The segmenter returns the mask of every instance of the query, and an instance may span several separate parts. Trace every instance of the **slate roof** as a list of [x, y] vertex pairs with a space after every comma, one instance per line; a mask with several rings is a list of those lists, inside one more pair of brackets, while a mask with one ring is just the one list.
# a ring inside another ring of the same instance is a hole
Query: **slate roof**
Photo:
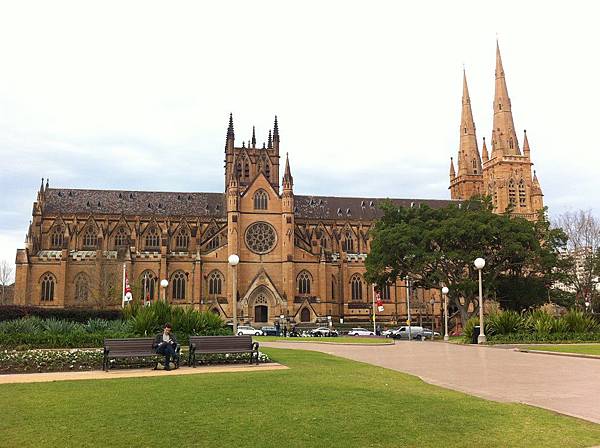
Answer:
[[[62, 189], [55, 188], [45, 189], [44, 213], [57, 214], [74, 214], [78, 213], [97, 214], [151, 215], [164, 216], [186, 216], [224, 218], [226, 213], [226, 197], [224, 193], [180, 192], [160, 192], [113, 190]], [[363, 198], [295, 195], [295, 216], [300, 219], [337, 219], [372, 220], [383, 216], [378, 206], [385, 198]], [[443, 207], [457, 201], [449, 200], [414, 199], [390, 199], [395, 205], [407, 207], [425, 204], [433, 208]]]
[[224, 217], [226, 209], [225, 197], [224, 193], [162, 192], [106, 190], [65, 189], [47, 188], [45, 192], [44, 213], [64, 214], [79, 213], [102, 214], [147, 215], [170, 216], [189, 216]]
[[[296, 218], [303, 218], [330, 219], [343, 219], [370, 220], [377, 219], [383, 216], [383, 212], [378, 205], [388, 199], [382, 198], [363, 198], [341, 197], [315, 196], [295, 196]], [[399, 207], [403, 207], [418, 206], [422, 204], [426, 205], [432, 208], [441, 208], [458, 201], [450, 200], [418, 199], [389, 199], [393, 203]]]

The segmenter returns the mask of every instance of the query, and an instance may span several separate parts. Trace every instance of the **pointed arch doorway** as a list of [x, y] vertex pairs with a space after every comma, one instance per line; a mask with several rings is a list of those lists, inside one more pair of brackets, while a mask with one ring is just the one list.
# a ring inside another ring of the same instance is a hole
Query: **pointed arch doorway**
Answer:
[[265, 323], [269, 322], [270, 309], [275, 302], [272, 292], [267, 287], [258, 287], [251, 296], [249, 302], [249, 307], [255, 323]]

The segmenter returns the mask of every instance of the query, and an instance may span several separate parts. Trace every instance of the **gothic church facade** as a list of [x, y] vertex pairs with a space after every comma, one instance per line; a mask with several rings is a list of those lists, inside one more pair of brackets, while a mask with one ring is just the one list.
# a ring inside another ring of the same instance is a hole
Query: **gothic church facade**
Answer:
[[[58, 307], [120, 306], [120, 273], [124, 265], [137, 301], [166, 299], [170, 302], [217, 313], [227, 320], [232, 317], [233, 303], [237, 303], [239, 320], [252, 324], [271, 323], [280, 319], [297, 322], [344, 321], [366, 322], [370, 318], [374, 290], [364, 279], [366, 257], [370, 249], [371, 228], [382, 213], [378, 206], [382, 199], [296, 195], [289, 161], [286, 155], [282, 176], [280, 172], [280, 135], [277, 117], [265, 143], [258, 146], [254, 129], [250, 140], [236, 145], [233, 119], [230, 115], [225, 144], [224, 193], [95, 190], [52, 188], [43, 182], [33, 206], [32, 220], [27, 233], [26, 248], [17, 250], [15, 300], [16, 304]], [[488, 158], [484, 144], [483, 167], [478, 150], [466, 81], [464, 85], [458, 174], [451, 173], [451, 200], [391, 199], [397, 206], [416, 207], [425, 204], [431, 207], [441, 207], [481, 192], [492, 192], [498, 212], [504, 211], [511, 200], [510, 186], [505, 181], [512, 179], [520, 192], [521, 180], [525, 185], [525, 205], [517, 210], [528, 217], [541, 207], [541, 192], [536, 179], [530, 176], [529, 146], [525, 139], [523, 155], [518, 149], [504, 77], [498, 52], [494, 130], [492, 158]], [[401, 322], [407, 317], [406, 285], [399, 280], [379, 291], [385, 307], [377, 319], [389, 322]], [[414, 290], [411, 301], [414, 314], [440, 314], [441, 298], [438, 290]], [[232, 253], [240, 256], [237, 268], [237, 297], [233, 297], [233, 271], [227, 260]], [[164, 291], [160, 286], [162, 278], [170, 282]], [[115, 297], [117, 302], [105, 303], [105, 296]]]

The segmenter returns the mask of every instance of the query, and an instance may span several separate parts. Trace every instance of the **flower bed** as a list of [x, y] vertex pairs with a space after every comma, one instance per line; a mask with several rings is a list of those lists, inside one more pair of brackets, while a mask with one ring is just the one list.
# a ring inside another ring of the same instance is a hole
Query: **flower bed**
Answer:
[[[77, 349], [61, 350], [35, 349], [26, 351], [8, 350], [0, 351], [0, 374], [17, 373], [31, 373], [48, 372], [98, 370], [102, 369], [103, 349]], [[241, 363], [247, 363], [249, 359], [249, 354], [222, 354], [203, 357], [200, 364]], [[134, 358], [128, 359], [110, 360], [111, 368], [131, 368], [136, 367], [143, 368], [151, 366], [155, 358]], [[267, 354], [259, 352], [259, 362], [266, 363], [271, 361]], [[182, 351], [181, 360], [183, 365], [187, 364], [187, 351]]]

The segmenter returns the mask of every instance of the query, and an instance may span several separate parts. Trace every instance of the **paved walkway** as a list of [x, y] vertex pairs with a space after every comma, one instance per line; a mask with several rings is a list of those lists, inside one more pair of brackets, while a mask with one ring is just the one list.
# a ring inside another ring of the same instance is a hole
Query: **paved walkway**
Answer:
[[262, 342], [262, 346], [297, 349], [314, 350], [416, 375], [426, 382], [496, 401], [525, 403], [594, 422], [600, 424], [600, 360], [526, 353], [489, 347], [469, 346], [442, 343], [398, 341], [395, 345], [370, 347], [346, 346], [339, 344], [291, 344], [283, 342]]
[[107, 379], [140, 377], [155, 377], [198, 374], [235, 372], [249, 372], [288, 369], [286, 366], [276, 363], [267, 363], [258, 365], [242, 364], [206, 366], [199, 366], [195, 368], [187, 367], [183, 367], [171, 371], [144, 369], [118, 369], [105, 372], [100, 370], [69, 372], [56, 372], [21, 374], [12, 374], [0, 375], [0, 384], [19, 383], [47, 382], [71, 380]]

